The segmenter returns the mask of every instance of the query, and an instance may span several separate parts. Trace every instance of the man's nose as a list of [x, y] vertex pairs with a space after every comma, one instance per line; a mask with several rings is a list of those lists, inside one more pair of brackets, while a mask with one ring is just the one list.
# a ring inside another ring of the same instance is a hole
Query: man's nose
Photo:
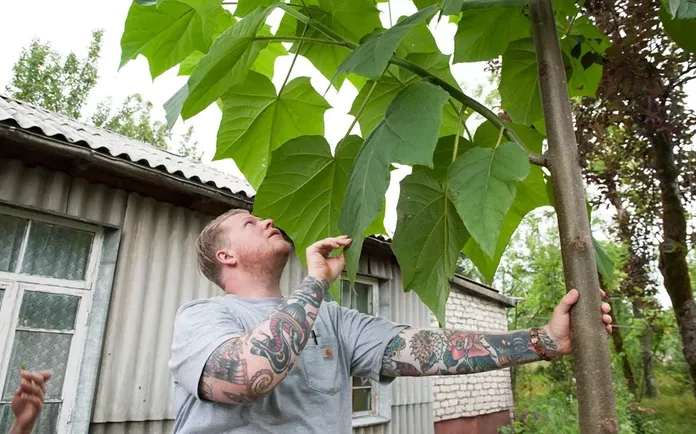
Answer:
[[267, 219], [262, 222], [262, 224], [264, 229], [274, 228], [274, 223], [272, 219]]

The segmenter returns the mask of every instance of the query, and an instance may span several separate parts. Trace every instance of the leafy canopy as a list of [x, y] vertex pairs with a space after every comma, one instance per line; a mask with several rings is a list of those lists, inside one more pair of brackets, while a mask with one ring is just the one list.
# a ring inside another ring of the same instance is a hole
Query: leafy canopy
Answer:
[[[355, 242], [346, 250], [348, 276], [355, 278], [364, 234], [383, 231], [384, 201], [394, 163], [412, 167], [412, 174], [402, 180], [393, 250], [402, 268], [405, 290], [414, 290], [443, 322], [449, 285], [460, 252], [466, 254], [487, 280], [492, 280], [504, 251], [523, 217], [538, 207], [553, 205], [542, 168], [529, 165], [530, 154], [540, 154], [545, 139], [535, 51], [531, 38], [529, 12], [524, 0], [416, 0], [417, 13], [396, 19], [393, 26], [384, 29], [375, 0], [309, 0], [298, 3], [279, 3], [269, 0], [241, 0], [236, 7], [221, 6], [221, 0], [141, 0], [132, 5], [122, 40], [122, 62], [141, 54], [148, 58], [153, 77], [179, 63], [179, 74], [190, 77], [165, 105], [170, 126], [181, 114], [186, 120], [216, 102], [224, 112], [218, 135], [216, 158], [232, 158], [258, 192], [255, 213], [272, 218], [293, 238], [299, 256], [317, 238], [347, 233]], [[586, 17], [574, 0], [553, 0], [558, 32], [566, 66], [570, 96], [592, 97], [597, 90], [609, 41]], [[335, 147], [327, 141], [323, 116], [330, 106], [305, 76], [289, 80], [291, 71], [285, 71], [283, 85], [274, 84], [276, 58], [287, 54], [304, 57], [338, 90], [348, 81], [359, 90], [350, 111], [363, 138], [340, 132], [344, 137]], [[451, 71], [451, 63], [495, 60], [502, 57], [502, 75], [499, 91], [507, 122], [463, 94]], [[690, 21], [696, 18], [692, 0], [664, 0], [664, 28], [684, 48], [693, 50], [694, 32], [688, 32]], [[448, 16], [457, 25], [452, 56], [440, 52], [428, 26], [432, 17]], [[470, 138], [464, 123], [474, 110], [486, 119]], [[282, 15], [278, 28], [272, 31], [267, 18], [279, 8]], [[599, 271], [608, 272], [607, 257], [600, 254]]]

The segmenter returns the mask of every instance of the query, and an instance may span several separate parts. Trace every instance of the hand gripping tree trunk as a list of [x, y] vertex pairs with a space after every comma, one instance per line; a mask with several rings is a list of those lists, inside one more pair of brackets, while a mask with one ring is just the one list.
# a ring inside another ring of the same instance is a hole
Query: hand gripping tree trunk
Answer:
[[553, 180], [565, 276], [567, 289], [576, 288], [580, 293], [579, 301], [571, 312], [571, 338], [573, 343], [579, 407], [580, 433], [585, 434], [614, 433], [618, 432], [615, 409], [615, 399], [612, 384], [610, 357], [607, 336], [601, 319], [599, 283], [588, 217], [586, 212], [584, 191], [571, 114], [564, 67], [559, 46], [551, 0], [530, 0], [529, 4], [538, 63], [542, 100], [549, 142], [548, 161]]

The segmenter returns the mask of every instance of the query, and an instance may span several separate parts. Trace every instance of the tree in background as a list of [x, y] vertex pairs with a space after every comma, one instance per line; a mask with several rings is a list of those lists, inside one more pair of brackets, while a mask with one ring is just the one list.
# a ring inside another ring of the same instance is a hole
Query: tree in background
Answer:
[[15, 98], [76, 119], [80, 117], [82, 109], [90, 92], [96, 84], [98, 79], [98, 63], [101, 53], [103, 30], [97, 30], [92, 33], [92, 41], [89, 47], [87, 56], [81, 60], [73, 51], [63, 59], [60, 54], [52, 49], [49, 43], [43, 43], [35, 39], [28, 48], [23, 48], [20, 57], [13, 67], [13, 77], [6, 89], [9, 95]]
[[[138, 94], [129, 95], [118, 109], [113, 109], [111, 97], [99, 103], [94, 113], [90, 116], [84, 113], [84, 107], [91, 92], [98, 82], [98, 63], [101, 55], [103, 31], [97, 30], [92, 33], [92, 39], [85, 57], [80, 59], [73, 51], [64, 57], [52, 48], [50, 44], [35, 40], [28, 47], [23, 49], [13, 68], [13, 76], [6, 90], [11, 97], [75, 119], [86, 118], [96, 126], [151, 145], [162, 150], [168, 150], [173, 139], [165, 123], [152, 119], [153, 104]], [[195, 161], [201, 161], [201, 153], [198, 149], [198, 141], [192, 141], [193, 127], [189, 127], [188, 131], [179, 137], [178, 153]]]
[[[685, 107], [684, 84], [696, 77], [696, 57], [693, 52], [678, 47], [665, 32], [674, 34], [674, 22], [667, 17], [660, 1], [623, 0], [616, 2], [593, 0], [585, 3], [585, 8], [596, 24], [611, 39], [612, 45], [603, 58], [604, 72], [595, 98], [585, 98], [578, 110], [578, 141], [589, 163], [586, 173], [603, 187], [604, 194], [617, 211], [618, 237], [630, 250], [626, 271], [631, 280], [624, 285], [623, 292], [634, 297], [634, 309], [640, 313], [643, 304], [651, 302], [647, 267], [653, 254], [654, 244], [659, 241], [658, 260], [665, 287], [671, 299], [682, 340], [684, 355], [689, 367], [693, 389], [696, 396], [696, 310], [687, 260], [687, 215], [684, 204], [694, 200], [694, 153], [690, 145], [696, 131], [696, 115]], [[646, 393], [654, 392], [649, 374], [651, 368], [650, 329], [641, 337], [644, 349], [643, 366], [647, 373]], [[656, 226], [660, 233], [658, 238], [653, 230]]]

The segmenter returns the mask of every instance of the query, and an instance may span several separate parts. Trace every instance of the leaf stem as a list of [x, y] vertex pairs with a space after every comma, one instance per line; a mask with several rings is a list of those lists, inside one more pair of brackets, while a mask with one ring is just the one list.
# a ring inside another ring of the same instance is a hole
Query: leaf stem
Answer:
[[344, 141], [348, 137], [350, 133], [354, 128], [367, 105], [372, 94], [378, 82], [374, 81], [369, 91], [354, 118], [350, 126], [346, 132], [343, 139]]
[[[542, 166], [546, 166], [546, 157], [535, 153], [528, 149], [512, 129], [506, 128], [504, 121], [488, 108], [474, 99], [465, 94], [459, 89], [440, 78], [431, 74], [431, 73], [422, 67], [406, 59], [393, 55], [389, 62], [395, 65], [400, 66], [425, 79], [439, 86], [446, 91], [456, 100], [477, 112], [496, 127], [505, 129], [504, 135], [511, 141], [521, 146], [529, 155], [529, 159], [530, 163]], [[306, 16], [286, 4], [280, 4], [279, 7], [298, 20], [318, 30], [322, 33], [338, 42], [342, 42], [345, 47], [354, 50], [359, 46], [356, 43], [346, 40], [339, 34], [320, 22]]]
[[330, 45], [342, 46], [346, 46], [345, 42], [326, 39], [316, 38], [303, 37], [291, 36], [257, 36], [252, 39], [262, 41], [291, 42], [302, 42], [323, 44]]
[[463, 119], [463, 114], [466, 108], [463, 104], [459, 111], [458, 119], [457, 130], [454, 143], [452, 159], [452, 163], [457, 159], [458, 149], [461, 132]]
[[502, 140], [504, 132], [506, 128], [502, 127], [504, 128], [501, 128], [496, 144], [494, 148], [497, 148], [500, 144]]

